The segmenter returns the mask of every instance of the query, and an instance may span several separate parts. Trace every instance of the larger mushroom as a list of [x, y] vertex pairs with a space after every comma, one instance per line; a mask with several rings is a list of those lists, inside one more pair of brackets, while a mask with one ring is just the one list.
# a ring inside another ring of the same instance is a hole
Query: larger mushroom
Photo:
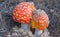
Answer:
[[14, 21], [21, 23], [21, 28], [25, 30], [29, 30], [29, 25], [27, 24], [29, 24], [31, 19], [32, 13], [35, 9], [34, 5], [29, 2], [21, 2], [23, 3], [19, 3], [15, 8], [13, 12], [13, 17]]
[[36, 9], [33, 15], [32, 22], [32, 28], [36, 28], [35, 32], [35, 36], [40, 37], [41, 33], [42, 35], [43, 30], [44, 30], [48, 27], [49, 23], [49, 19], [46, 13], [45, 12], [45, 11], [38, 9], [37, 11]]

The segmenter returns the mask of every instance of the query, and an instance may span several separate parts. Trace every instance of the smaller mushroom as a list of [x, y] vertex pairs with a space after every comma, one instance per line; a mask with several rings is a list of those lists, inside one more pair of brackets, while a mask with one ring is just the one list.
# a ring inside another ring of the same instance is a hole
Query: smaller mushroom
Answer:
[[22, 23], [21, 24], [21, 28], [25, 30], [30, 30], [30, 25], [29, 24], [31, 19], [32, 13], [35, 9], [34, 5], [29, 2], [23, 2], [19, 4], [15, 7], [15, 8], [13, 12], [13, 17], [14, 21]]
[[38, 37], [41, 37], [39, 36], [43, 33], [43, 29], [44, 30], [48, 27], [49, 23], [49, 19], [46, 13], [45, 12], [45, 11], [38, 9], [37, 11], [36, 9], [32, 18], [32, 28], [36, 28], [35, 33], [34, 35]]

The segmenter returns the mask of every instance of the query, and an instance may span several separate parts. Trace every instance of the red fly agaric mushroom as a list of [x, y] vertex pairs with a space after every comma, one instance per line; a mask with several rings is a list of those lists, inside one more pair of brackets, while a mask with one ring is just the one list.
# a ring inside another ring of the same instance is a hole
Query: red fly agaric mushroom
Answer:
[[45, 11], [38, 9], [40, 10], [35, 10], [35, 12], [33, 16], [32, 23], [32, 28], [36, 28], [35, 33], [36, 36], [39, 37], [43, 31], [44, 30], [48, 27], [49, 23], [49, 19], [46, 13], [45, 12]]
[[19, 3], [15, 8], [13, 12], [13, 17], [14, 21], [22, 23], [21, 24], [21, 28], [26, 29], [24, 30], [28, 30], [28, 25], [29, 27], [28, 23], [29, 24], [31, 19], [32, 13], [35, 9], [34, 5], [29, 2], [21, 2], [23, 3]]

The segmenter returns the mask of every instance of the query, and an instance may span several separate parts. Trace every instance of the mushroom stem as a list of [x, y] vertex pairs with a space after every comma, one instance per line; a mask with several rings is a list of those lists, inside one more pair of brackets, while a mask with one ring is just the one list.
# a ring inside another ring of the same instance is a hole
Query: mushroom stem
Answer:
[[41, 33], [42, 35], [43, 30], [39, 30], [37, 29], [36, 28], [34, 36], [35, 35], [36, 37], [40, 37]]
[[21, 28], [25, 30], [30, 30], [30, 26], [27, 24], [21, 23]]

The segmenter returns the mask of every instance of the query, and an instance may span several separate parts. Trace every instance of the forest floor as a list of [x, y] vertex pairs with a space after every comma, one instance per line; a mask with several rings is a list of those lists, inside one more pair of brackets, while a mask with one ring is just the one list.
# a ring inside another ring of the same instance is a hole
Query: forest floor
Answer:
[[[16, 24], [18, 27], [19, 23], [14, 22], [12, 19], [11, 15], [15, 6], [20, 3], [24, 1], [27, 1], [32, 2], [30, 1], [34, 2], [36, 8], [39, 9], [39, 8], [43, 10], [48, 14], [50, 22], [49, 26], [47, 30], [44, 30], [47, 32], [44, 34], [48, 33], [49, 35], [47, 36], [51, 37], [49, 36], [54, 37], [60, 37], [60, 0], [0, 0], [0, 13], [2, 13], [2, 17], [3, 15], [2, 20], [4, 19], [6, 21], [2, 21], [3, 27], [5, 28], [6, 26], [6, 28], [8, 31], [7, 31], [10, 36], [10, 32], [9, 31], [11, 31], [14, 27], [15, 29]], [[6, 13], [6, 14], [5, 15], [5, 13]], [[1, 22], [1, 21], [0, 20], [0, 22]], [[7, 23], [6, 24], [6, 22], [7, 22]], [[18, 30], [19, 30], [19, 29], [18, 28]], [[13, 31], [14, 31], [14, 30], [13, 29]], [[33, 34], [32, 33], [32, 35], [33, 35]], [[7, 36], [8, 36], [8, 35], [7, 34]], [[14, 37], [15, 37], [15, 36], [14, 35]], [[45, 36], [44, 35], [44, 37], [45, 37]]]

